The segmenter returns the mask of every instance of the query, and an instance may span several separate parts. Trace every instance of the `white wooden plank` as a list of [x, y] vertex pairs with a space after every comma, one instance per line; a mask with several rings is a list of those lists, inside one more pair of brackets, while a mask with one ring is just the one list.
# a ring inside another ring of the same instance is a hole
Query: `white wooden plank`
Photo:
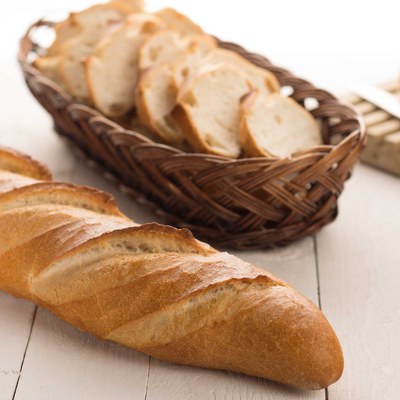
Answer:
[[101, 341], [68, 325], [43, 309], [39, 309], [36, 318], [15, 398], [17, 400], [48, 399], [66, 400], [77, 399], [98, 399], [139, 400], [145, 397], [149, 358], [144, 355], [112, 343]]
[[6, 294], [0, 292], [0, 400], [7, 400], [11, 399], [19, 376], [21, 365], [29, 336], [34, 308], [34, 306], [28, 302], [14, 298]]
[[[239, 399], [243, 400], [254, 399], [271, 399], [275, 400], [298, 399], [325, 399], [325, 391], [311, 392], [303, 392], [292, 389], [264, 380], [222, 371], [214, 371], [188, 367], [176, 366], [152, 359], [150, 366], [147, 400], [172, 400], [179, 399], [206, 400]], [[314, 255], [313, 238], [308, 238], [285, 248], [275, 249], [267, 252], [263, 251], [255, 251], [250, 253], [236, 252], [235, 254], [249, 262], [264, 268], [285, 280], [302, 292], [318, 305], [318, 298], [316, 268]]]
[[337, 222], [325, 229], [317, 238], [322, 308], [332, 323], [342, 343], [345, 359], [345, 369], [343, 378], [329, 390], [329, 399], [391, 400], [400, 398], [400, 337], [399, 333], [400, 319], [400, 183], [399, 179], [366, 166], [361, 165], [356, 168], [354, 176], [348, 183], [340, 203], [340, 212]]

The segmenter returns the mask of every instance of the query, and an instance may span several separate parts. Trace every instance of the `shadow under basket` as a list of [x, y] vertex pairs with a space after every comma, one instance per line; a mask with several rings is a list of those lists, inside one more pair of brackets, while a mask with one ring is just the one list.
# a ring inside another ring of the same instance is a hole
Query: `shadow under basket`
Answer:
[[173, 147], [155, 142], [139, 133], [126, 129], [102, 115], [99, 111], [75, 101], [59, 86], [33, 67], [31, 61], [36, 54], [43, 54], [43, 50], [33, 39], [38, 29], [44, 26], [51, 27], [52, 23], [40, 20], [32, 26], [21, 41], [19, 60], [26, 82], [33, 95], [52, 117], [57, 132], [68, 141], [95, 166], [101, 169], [106, 177], [114, 179], [122, 190], [131, 194], [140, 202], [152, 207], [165, 221], [176, 226], [188, 228], [198, 237], [219, 246], [240, 249], [255, 249], [284, 245], [316, 232], [337, 217], [337, 200], [366, 141], [364, 122], [358, 113], [326, 91], [317, 88], [305, 80], [296, 77], [286, 70], [272, 64], [262, 56], [251, 53], [236, 44], [220, 41], [218, 46], [236, 52], [256, 65], [274, 73], [283, 88], [292, 92], [291, 97], [303, 106], [312, 103], [316, 106], [311, 112], [320, 124], [324, 145], [294, 154], [291, 158], [252, 158], [232, 159], [204, 154], [187, 153]]

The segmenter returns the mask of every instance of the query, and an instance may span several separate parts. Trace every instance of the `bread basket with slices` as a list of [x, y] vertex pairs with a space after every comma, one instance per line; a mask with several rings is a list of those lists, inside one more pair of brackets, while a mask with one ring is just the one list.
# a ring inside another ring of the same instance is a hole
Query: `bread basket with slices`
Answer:
[[[32, 25], [21, 41], [19, 60], [27, 85], [35, 97], [53, 118], [56, 131], [93, 165], [101, 169], [107, 177], [115, 179], [121, 189], [133, 195], [137, 200], [150, 206], [167, 221], [177, 226], [189, 228], [198, 236], [219, 245], [242, 249], [263, 248], [286, 244], [317, 231], [336, 217], [338, 198], [365, 143], [365, 130], [361, 117], [350, 107], [342, 103], [329, 93], [233, 43], [225, 42], [205, 34], [199, 26], [175, 10], [165, 9], [155, 13], [145, 13], [140, 0], [112, 0], [70, 16], [67, 20], [57, 23], [42, 20]], [[45, 28], [54, 31], [55, 39], [49, 47], [38, 44], [36, 33]]]

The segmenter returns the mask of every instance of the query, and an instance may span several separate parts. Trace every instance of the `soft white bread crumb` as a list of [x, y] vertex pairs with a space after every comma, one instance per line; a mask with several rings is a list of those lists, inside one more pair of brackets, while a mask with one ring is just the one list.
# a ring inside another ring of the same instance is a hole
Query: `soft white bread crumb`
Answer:
[[166, 29], [155, 33], [148, 38], [143, 44], [139, 53], [139, 66], [141, 70], [143, 70], [163, 62], [172, 62], [177, 60], [184, 55], [196, 51], [197, 51], [200, 46], [204, 52], [208, 51], [216, 47], [216, 43], [214, 39], [207, 35], [197, 35], [181, 36], [179, 32], [174, 29]]
[[215, 48], [208, 52], [206, 57], [198, 57], [189, 55], [182, 59], [180, 63], [176, 64], [174, 68], [174, 77], [178, 86], [188, 79], [192, 76], [197, 75], [200, 71], [209, 66], [220, 64], [225, 64], [233, 66], [240, 70], [253, 87], [258, 89], [267, 94], [279, 92], [280, 86], [274, 75], [270, 72], [251, 63], [239, 55], [231, 51], [219, 48]]
[[71, 14], [71, 24], [79, 27], [79, 33], [74, 36], [65, 42], [61, 47], [60, 53], [63, 58], [60, 68], [60, 75], [64, 85], [72, 96], [79, 100], [86, 102], [90, 102], [90, 97], [85, 75], [84, 61], [93, 51], [96, 45], [104, 35], [112, 26], [122, 22], [129, 13], [133, 12], [131, 8], [118, 2], [111, 2], [104, 4], [97, 5], [79, 13]]
[[129, 111], [135, 105], [135, 91], [139, 77], [138, 56], [140, 48], [148, 36], [157, 30], [163, 28], [164, 24], [162, 20], [154, 15], [137, 13], [129, 16], [124, 23], [112, 32], [98, 44], [92, 56], [89, 57], [86, 63], [86, 70], [87, 80], [92, 100], [97, 108], [106, 115], [112, 117], [117, 117], [122, 115]]
[[164, 20], [164, 21], [169, 27], [174, 29], [184, 36], [189, 35], [200, 35], [205, 34], [203, 30], [196, 24], [186, 16], [171, 8], [165, 8], [154, 13], [154, 14]]
[[322, 144], [322, 139], [319, 126], [317, 122], [309, 112], [292, 99], [278, 94], [274, 94], [267, 96], [257, 90], [250, 94], [241, 102], [240, 111], [240, 142], [245, 153], [250, 156], [290, 157], [293, 153], [311, 148]]
[[190, 85], [186, 85], [185, 91], [181, 92], [178, 104], [172, 114], [188, 141], [196, 152], [202, 152], [236, 158], [240, 155], [241, 150], [239, 142], [239, 126], [238, 111], [240, 98], [251, 90], [251, 86], [240, 70], [228, 65], [220, 65], [199, 74], [190, 81]]

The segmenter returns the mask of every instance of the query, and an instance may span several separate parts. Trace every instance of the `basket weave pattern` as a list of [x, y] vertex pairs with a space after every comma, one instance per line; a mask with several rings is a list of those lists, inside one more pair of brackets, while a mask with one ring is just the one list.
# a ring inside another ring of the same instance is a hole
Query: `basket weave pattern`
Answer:
[[293, 75], [288, 71], [272, 64], [262, 56], [251, 53], [233, 43], [219, 42], [220, 47], [235, 51], [253, 63], [274, 73], [282, 86], [291, 88], [293, 98], [303, 106], [308, 99], [316, 99], [318, 106], [311, 112], [320, 123], [325, 145], [295, 154], [289, 159], [249, 158], [234, 160], [223, 157], [189, 153], [153, 141], [136, 132], [126, 130], [91, 107], [76, 102], [56, 84], [41, 74], [29, 61], [32, 53], [39, 53], [43, 50], [33, 42], [32, 37], [36, 29], [49, 23], [41, 21], [31, 27], [21, 42], [19, 61], [27, 84], [34, 96], [53, 118], [56, 130], [62, 136], [66, 138], [94, 165], [102, 169], [106, 176], [117, 181], [121, 189], [130, 193], [139, 201], [150, 206], [169, 223], [191, 229], [198, 237], [206, 239], [218, 245], [243, 249], [265, 248], [288, 243], [317, 231], [337, 217], [337, 200], [354, 164], [357, 160], [366, 138], [363, 121], [353, 109], [341, 103], [332, 95]]

